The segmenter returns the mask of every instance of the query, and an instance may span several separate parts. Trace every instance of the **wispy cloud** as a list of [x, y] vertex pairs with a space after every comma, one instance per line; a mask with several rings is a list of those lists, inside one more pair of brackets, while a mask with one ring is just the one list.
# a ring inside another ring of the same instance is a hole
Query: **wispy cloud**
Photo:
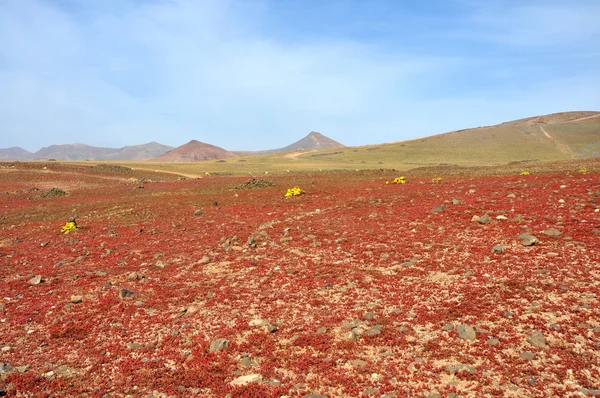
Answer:
[[440, 12], [380, 0], [367, 10], [363, 2], [295, 2], [222, 0], [74, 1], [10, 0], [0, 3], [0, 115], [3, 123], [0, 147], [18, 145], [34, 151], [45, 144], [78, 142], [115, 146], [153, 141], [178, 146], [194, 138], [232, 149], [263, 149], [287, 145], [313, 129], [350, 145], [391, 141], [554, 111], [599, 107], [600, 72], [590, 66], [565, 62], [577, 58], [597, 63], [600, 57], [590, 45], [600, 32], [590, 19], [596, 2], [528, 2], [526, 7], [513, 2], [492, 1], [485, 9], [480, 2], [440, 2]]

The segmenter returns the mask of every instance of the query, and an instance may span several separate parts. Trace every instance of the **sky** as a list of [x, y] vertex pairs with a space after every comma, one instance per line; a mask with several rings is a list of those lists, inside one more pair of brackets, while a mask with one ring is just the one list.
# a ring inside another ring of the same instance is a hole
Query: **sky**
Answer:
[[578, 110], [600, 110], [600, 0], [432, 0], [426, 1], [368, 0], [0, 0], [0, 148], [18, 146], [33, 152], [47, 145], [79, 143], [111, 147], [157, 142], [176, 147], [194, 139], [232, 150], [279, 149], [315, 130], [348, 146], [393, 142], [549, 113]]

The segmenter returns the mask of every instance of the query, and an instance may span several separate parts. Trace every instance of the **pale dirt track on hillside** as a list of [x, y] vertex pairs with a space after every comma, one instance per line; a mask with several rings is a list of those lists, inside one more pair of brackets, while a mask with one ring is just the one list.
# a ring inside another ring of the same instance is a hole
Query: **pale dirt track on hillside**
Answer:
[[543, 134], [555, 144], [558, 150], [567, 155], [572, 156], [573, 156], [572, 150], [566, 145], [559, 142], [550, 134], [540, 125], [539, 127]]
[[284, 155], [284, 158], [290, 159], [294, 159], [304, 154], [312, 152], [316, 152], [314, 150], [313, 151], [297, 152], [295, 152]]
[[600, 117], [600, 114], [595, 114], [597, 115], [588, 116], [573, 120], [570, 122], [576, 122]]

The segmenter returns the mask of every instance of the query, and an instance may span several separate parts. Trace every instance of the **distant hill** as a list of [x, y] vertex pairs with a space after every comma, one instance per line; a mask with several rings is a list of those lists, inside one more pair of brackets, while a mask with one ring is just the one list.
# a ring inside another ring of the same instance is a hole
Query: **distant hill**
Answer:
[[551, 160], [600, 157], [600, 112], [563, 112], [511, 121], [492, 126], [465, 129], [404, 142], [399, 144], [409, 148], [413, 151], [423, 151], [424, 157], [439, 151], [440, 156], [500, 163], [523, 160]]
[[114, 148], [96, 147], [78, 143], [74, 144], [58, 145], [53, 145], [45, 147], [34, 153], [31, 153], [20, 148], [16, 148], [0, 149], [0, 159], [7, 160], [27, 160], [44, 159], [67, 160], [147, 160], [159, 156], [173, 148], [171, 147], [154, 142], [147, 144]]
[[300, 140], [292, 144], [280, 149], [276, 150], [278, 152], [290, 152], [304, 150], [316, 150], [325, 149], [342, 148], [345, 146], [329, 138], [318, 132], [311, 131], [307, 136]]
[[526, 161], [544, 161], [578, 159], [600, 157], [600, 112], [565, 112], [511, 121], [491, 126], [464, 129], [415, 139], [384, 144], [342, 148], [335, 151], [323, 151], [303, 154], [295, 158], [296, 162], [318, 160], [321, 164], [334, 163], [368, 164], [374, 161], [378, 164], [415, 165], [436, 164], [477, 165], [494, 165]]
[[52, 145], [41, 149], [34, 154], [34, 158], [39, 159], [73, 160], [100, 160], [105, 158], [116, 152], [116, 150], [111, 148], [97, 147], [79, 143], [74, 144], [58, 145]]
[[192, 162], [210, 160], [218, 160], [238, 157], [238, 155], [234, 153], [213, 145], [197, 141], [198, 140], [193, 140], [185, 144], [171, 150], [161, 156], [152, 159], [153, 161], [162, 162]]
[[160, 156], [173, 149], [174, 147], [165, 145], [155, 142], [151, 142], [143, 145], [126, 146], [119, 149], [118, 157], [114, 160], [149, 160], [156, 157]]
[[293, 143], [283, 148], [258, 151], [232, 151], [239, 156], [246, 156], [286, 152], [290, 152], [314, 150], [344, 148], [344, 145], [325, 136], [319, 132], [311, 131], [309, 134], [300, 140]]
[[27, 160], [32, 159], [33, 154], [30, 152], [23, 149], [19, 147], [11, 147], [4, 149], [0, 149], [0, 160]]

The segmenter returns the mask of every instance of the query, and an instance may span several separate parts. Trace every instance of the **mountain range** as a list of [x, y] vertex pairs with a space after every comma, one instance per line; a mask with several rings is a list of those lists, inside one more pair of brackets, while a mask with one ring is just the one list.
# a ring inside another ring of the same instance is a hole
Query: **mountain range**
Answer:
[[5, 149], [0, 149], [0, 160], [35, 160], [42, 159], [71, 160], [148, 160], [159, 156], [173, 148], [169, 146], [160, 144], [155, 142], [151, 142], [146, 144], [130, 146], [126, 146], [121, 148], [111, 148], [91, 146], [79, 143], [63, 145], [53, 145], [45, 147], [34, 153], [30, 152], [18, 147], [13, 147]]
[[[289, 152], [307, 152], [298, 155], [311, 157], [318, 156], [320, 160], [343, 158], [351, 155], [357, 161], [366, 161], [374, 156], [373, 150], [377, 150], [377, 158], [387, 157], [407, 162], [420, 162], [477, 161], [485, 163], [499, 163], [534, 159], [538, 160], [573, 159], [600, 157], [600, 112], [586, 111], [575, 111], [550, 114], [511, 121], [496, 125], [465, 129], [410, 140], [367, 146], [359, 148], [347, 147], [317, 132], [311, 132], [303, 138], [283, 148], [260, 151], [229, 151], [213, 145], [193, 140], [176, 148], [153, 142], [142, 145], [129, 146], [117, 149], [96, 147], [82, 144], [62, 145], [53, 145], [32, 153], [17, 147], [0, 149], [0, 160], [28, 160], [45, 159], [68, 160], [153, 160], [163, 162], [191, 162], [207, 160], [217, 160], [256, 155]], [[314, 154], [309, 152], [336, 148], [335, 152]]]
[[34, 153], [29, 152], [19, 147], [13, 147], [5, 149], [0, 149], [0, 160], [40, 160], [44, 159], [67, 160], [128, 160], [132, 161], [149, 160], [164, 162], [189, 162], [225, 159], [266, 153], [285, 152], [304, 150], [314, 150], [345, 147], [343, 145], [317, 132], [313, 131], [299, 141], [280, 149], [250, 152], [246, 151], [229, 151], [217, 146], [193, 140], [176, 148], [153, 142], [144, 145], [128, 146], [116, 149], [114, 148], [96, 147], [78, 143], [65, 145], [53, 145], [45, 147]]

